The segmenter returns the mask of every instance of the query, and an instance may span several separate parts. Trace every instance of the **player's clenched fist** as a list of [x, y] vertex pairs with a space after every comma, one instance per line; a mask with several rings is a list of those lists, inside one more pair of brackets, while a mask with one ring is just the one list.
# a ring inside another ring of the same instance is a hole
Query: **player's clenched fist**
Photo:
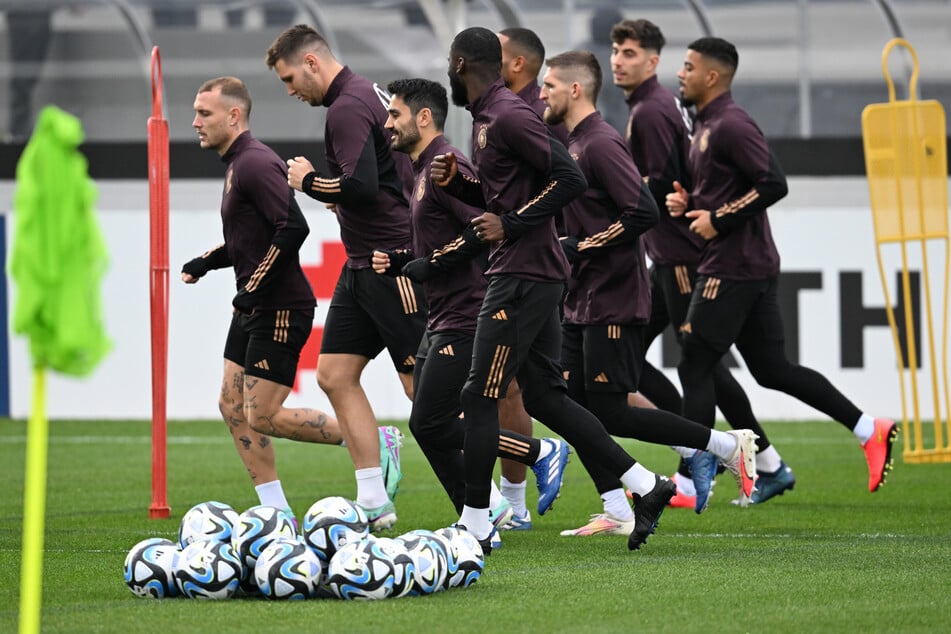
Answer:
[[435, 156], [431, 162], [430, 171], [431, 178], [433, 182], [442, 187], [446, 187], [457, 174], [458, 169], [455, 155], [451, 152]]
[[314, 171], [314, 167], [309, 160], [302, 156], [298, 156], [287, 160], [288, 170], [288, 185], [297, 191], [302, 191], [302, 181], [307, 175]]

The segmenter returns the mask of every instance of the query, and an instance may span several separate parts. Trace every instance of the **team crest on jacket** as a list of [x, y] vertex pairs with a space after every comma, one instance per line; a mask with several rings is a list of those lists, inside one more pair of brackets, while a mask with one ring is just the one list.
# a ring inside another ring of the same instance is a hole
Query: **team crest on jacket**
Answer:
[[426, 187], [425, 184], [425, 178], [420, 178], [418, 184], [416, 193], [416, 197], [417, 201], [421, 201], [424, 196]]
[[574, 152], [570, 153], [570, 155], [576, 162], [580, 160], [580, 156], [578, 153]]
[[710, 130], [708, 127], [703, 133], [700, 139], [700, 151], [704, 152], [708, 149], [709, 143]]
[[488, 124], [482, 124], [479, 129], [477, 137], [477, 142], [480, 149], [485, 149], [487, 142], [487, 134]]
[[231, 192], [232, 186], [233, 172], [233, 168], [229, 167], [226, 175], [225, 188], [225, 193], [227, 194]]

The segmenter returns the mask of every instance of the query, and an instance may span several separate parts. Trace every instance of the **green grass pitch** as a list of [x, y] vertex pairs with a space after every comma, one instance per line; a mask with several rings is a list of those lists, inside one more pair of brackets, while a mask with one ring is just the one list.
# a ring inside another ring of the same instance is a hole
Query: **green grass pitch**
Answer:
[[[122, 565], [129, 547], [148, 536], [175, 537], [180, 517], [192, 504], [213, 499], [229, 503], [240, 512], [258, 501], [222, 422], [174, 422], [169, 423], [168, 484], [171, 520], [148, 520], [151, 476], [150, 426], [147, 422], [54, 421], [50, 424], [42, 632], [468, 632], [863, 632], [934, 632], [951, 630], [951, 464], [912, 465], [901, 462], [901, 435], [896, 445], [895, 469], [883, 490], [869, 495], [863, 454], [852, 436], [834, 423], [766, 423], [767, 432], [797, 476], [796, 489], [759, 507], [741, 509], [730, 505], [736, 487], [728, 473], [720, 476], [709, 509], [700, 517], [689, 510], [667, 509], [656, 533], [639, 552], [628, 552], [625, 537], [562, 538], [558, 531], [582, 525], [601, 503], [576, 457], [569, 465], [561, 498], [530, 532], [504, 534], [504, 548], [492, 553], [480, 582], [469, 589], [369, 603], [332, 601], [281, 602], [242, 598], [221, 602], [138, 599], [123, 586]], [[0, 633], [17, 631], [26, 424], [2, 419], [0, 439]], [[278, 440], [277, 457], [284, 488], [299, 518], [315, 500], [330, 495], [355, 496], [355, 482], [346, 449]], [[400, 518], [393, 535], [415, 528], [437, 528], [454, 522], [456, 516], [403, 421], [397, 423], [407, 436], [402, 454], [404, 477], [396, 500]], [[677, 457], [667, 448], [622, 440], [633, 455], [654, 471], [672, 473]], [[529, 472], [529, 503], [535, 505], [534, 478]], [[536, 424], [536, 436], [547, 432]]]

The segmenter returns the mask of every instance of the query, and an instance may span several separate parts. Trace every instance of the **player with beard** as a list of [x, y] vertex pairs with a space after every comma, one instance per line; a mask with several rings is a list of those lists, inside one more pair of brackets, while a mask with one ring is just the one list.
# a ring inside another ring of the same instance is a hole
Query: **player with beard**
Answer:
[[272, 436], [325, 444], [341, 444], [343, 439], [336, 419], [319, 410], [283, 406], [295, 381], [299, 354], [312, 329], [315, 303], [313, 292], [300, 265], [299, 250], [310, 230], [287, 182], [286, 167], [276, 153], [253, 137], [248, 126], [252, 100], [245, 84], [235, 77], [220, 77], [201, 84], [194, 102], [194, 125], [202, 148], [215, 150], [227, 166], [221, 212], [224, 243], [183, 265], [181, 275], [183, 283], [195, 284], [210, 270], [233, 267], [238, 291], [233, 300], [233, 314], [224, 349], [224, 373], [218, 404], [237, 450], [254, 484], [261, 504], [283, 509], [293, 517], [277, 473]]
[[405, 155], [391, 155], [389, 133], [383, 128], [388, 100], [379, 87], [340, 64], [321, 35], [307, 25], [295, 25], [278, 36], [266, 53], [266, 63], [284, 84], [289, 94], [310, 105], [327, 107], [324, 138], [329, 175], [319, 174], [308, 159], [300, 156], [288, 160], [288, 185], [332, 207], [339, 223], [347, 260], [340, 274], [325, 321], [317, 369], [317, 383], [327, 395], [338, 418], [354, 466], [357, 485], [356, 501], [367, 513], [373, 531], [391, 527], [398, 519], [393, 501], [401, 474], [399, 470], [399, 433], [395, 427], [383, 428], [391, 432], [382, 437], [377, 431], [375, 417], [360, 380], [365, 366], [382, 350], [387, 348], [407, 396], [412, 399], [412, 376], [415, 352], [424, 331], [426, 307], [416, 285], [404, 277], [376, 276], [370, 263], [373, 247], [396, 249], [410, 247], [409, 218], [404, 190], [411, 182], [411, 168]]
[[[586, 189], [586, 182], [564, 146], [550, 135], [538, 115], [504, 85], [501, 75], [501, 48], [497, 36], [486, 28], [472, 27], [457, 34], [450, 48], [448, 73], [454, 104], [467, 107], [473, 118], [472, 149], [476, 178], [462, 175], [452, 152], [435, 156], [430, 166], [432, 181], [467, 203], [488, 211], [476, 217], [461, 235], [455, 251], [479, 248], [481, 242], [489, 243], [488, 287], [478, 316], [470, 372], [461, 396], [467, 428], [464, 452], [468, 486], [459, 524], [468, 528], [479, 540], [486, 540], [491, 532], [488, 504], [498, 433], [497, 401], [514, 375], [518, 377], [526, 410], [570, 443], [580, 453], [592, 455], [637, 495], [634, 527], [627, 541], [630, 549], [638, 549], [655, 529], [660, 515], [676, 488], [667, 478], [654, 474], [632, 459], [608, 434], [596, 417], [568, 397], [559, 365], [561, 338], [558, 307], [567, 277], [567, 262], [555, 232], [553, 214]], [[409, 274], [423, 280], [439, 274], [447, 265], [448, 250], [438, 250], [407, 265]]]
[[[674, 183], [690, 183], [685, 165], [689, 141], [689, 115], [680, 106], [678, 98], [658, 81], [656, 71], [665, 39], [660, 29], [649, 20], [640, 19], [620, 21], [611, 30], [614, 84], [623, 90], [630, 110], [626, 137], [630, 153], [649, 186], [659, 209], [666, 210], [666, 195], [674, 191]], [[689, 221], [663, 213], [655, 227], [644, 234], [644, 245], [651, 262], [651, 318], [645, 333], [645, 351], [670, 324], [680, 340], [679, 329], [685, 318], [704, 241], [689, 230]], [[713, 375], [718, 406], [733, 429], [751, 429], [757, 436], [757, 457], [758, 481], [751, 502], [761, 502], [794, 486], [795, 480], [791, 470], [783, 462], [753, 413], [748, 397], [722, 360], [715, 366]], [[683, 410], [681, 394], [661, 371], [645, 360], [639, 391], [655, 405], [679, 415]], [[712, 493], [704, 481], [698, 486], [693, 482], [688, 465], [682, 459], [675, 479], [679, 492], [671, 501], [671, 506], [703, 509]]]
[[[644, 353], [644, 332], [650, 312], [650, 288], [640, 236], [657, 223], [658, 210], [648, 185], [643, 181], [619, 133], [603, 119], [595, 107], [603, 73], [594, 55], [586, 51], [570, 51], [548, 59], [542, 87], [546, 123], [565, 123], [569, 132], [569, 150], [588, 182], [587, 191], [564, 207], [565, 235], [560, 241], [572, 266], [565, 303], [561, 360], [570, 396], [596, 415], [610, 434], [673, 446], [692, 464], [710, 466], [696, 477], [709, 482], [716, 473], [716, 458], [705, 461], [706, 450], [721, 460], [736, 477], [744, 500], [751, 494], [755, 472], [755, 435], [749, 430], [718, 432], [664, 410], [629, 407], [626, 395], [637, 390]], [[565, 535], [629, 534], [634, 519], [619, 480], [590, 456], [580, 455], [603, 500], [604, 511], [581, 528], [561, 533]]]
[[[462, 512], [466, 488], [463, 453], [466, 419], [460, 420], [461, 408], [459, 395], [468, 375], [478, 312], [485, 293], [485, 257], [472, 258], [460, 254], [459, 265], [422, 283], [429, 307], [427, 330], [416, 356], [415, 377], [416, 396], [410, 417], [410, 428], [458, 512]], [[440, 84], [423, 79], [406, 79], [390, 83], [386, 88], [392, 96], [386, 128], [392, 132], [392, 150], [408, 154], [412, 160], [416, 178], [410, 202], [413, 234], [413, 250], [374, 251], [373, 266], [378, 273], [399, 275], [402, 268], [414, 258], [413, 253], [427, 254], [453, 241], [481, 211], [462, 202], [431, 183], [430, 164], [435, 155], [451, 152], [458, 157], [457, 166], [463, 174], [473, 178], [473, 168], [442, 134], [448, 108], [447, 92]], [[568, 455], [568, 446], [563, 440], [551, 439], [539, 440], [504, 430], [498, 438], [498, 455], [534, 469], [538, 480], [539, 512], [544, 514], [557, 497]], [[502, 528], [514, 512], [494, 485], [490, 501], [493, 524]], [[499, 402], [500, 421], [506, 413]]]
[[771, 234], [766, 208], [787, 194], [786, 180], [757, 124], [733, 100], [730, 89], [738, 64], [738, 53], [731, 42], [710, 36], [691, 42], [678, 75], [683, 102], [697, 108], [696, 125], [688, 157], [692, 182], [689, 193], [679, 188], [667, 195], [666, 205], [673, 216], [687, 215], [692, 231], [706, 240], [686, 320], [682, 326], [682, 358], [678, 368], [684, 391], [684, 415], [712, 427], [716, 403], [712, 373], [721, 356], [735, 343], [754, 378], [761, 385], [784, 392], [821, 411], [853, 432], [864, 450], [869, 472], [868, 489], [874, 492], [884, 483], [891, 465], [891, 448], [898, 431], [895, 422], [863, 413], [819, 372], [789, 362], [785, 355], [783, 326], [777, 296], [780, 259]]

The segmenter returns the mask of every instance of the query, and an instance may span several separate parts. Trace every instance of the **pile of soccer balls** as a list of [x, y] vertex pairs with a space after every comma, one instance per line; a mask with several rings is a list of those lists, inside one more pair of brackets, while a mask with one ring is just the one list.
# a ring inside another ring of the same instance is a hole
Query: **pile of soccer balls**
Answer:
[[167, 539], [149, 537], [131, 548], [124, 562], [124, 582], [136, 596], [155, 598], [180, 596], [203, 599], [228, 599], [240, 591], [273, 599], [305, 599], [317, 597], [335, 597], [348, 600], [368, 600], [430, 594], [455, 587], [467, 587], [477, 582], [484, 568], [484, 554], [477, 540], [469, 532], [452, 527], [436, 530], [414, 530], [394, 538], [371, 536], [364, 510], [345, 498], [336, 496], [320, 499], [307, 510], [298, 536], [293, 520], [283, 511], [270, 506], [255, 506], [239, 514], [228, 504], [212, 501], [195, 505], [182, 517], [177, 544]]

